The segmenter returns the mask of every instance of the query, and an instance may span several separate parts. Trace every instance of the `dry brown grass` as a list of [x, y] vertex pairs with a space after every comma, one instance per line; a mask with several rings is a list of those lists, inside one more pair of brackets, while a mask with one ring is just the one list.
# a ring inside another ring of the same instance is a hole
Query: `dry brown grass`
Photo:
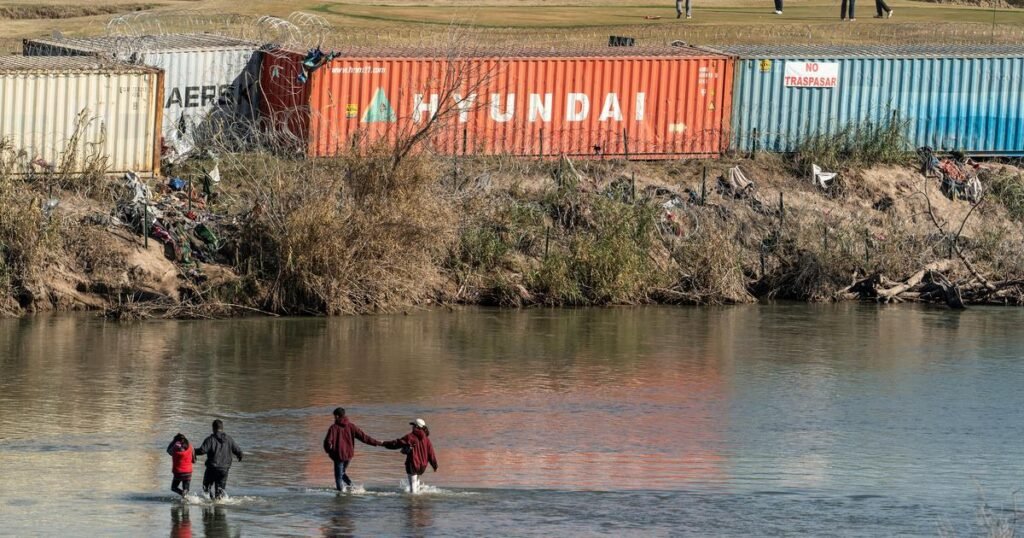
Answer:
[[19, 179], [0, 169], [0, 298], [0, 311], [11, 313], [17, 310], [11, 298], [24, 305], [32, 302], [34, 285], [45, 267], [45, 261], [57, 245], [55, 239], [60, 220], [55, 223], [44, 214], [43, 207], [45, 200]]
[[159, 4], [143, 4], [91, 4], [87, 5], [73, 4], [54, 4], [14, 5], [0, 6], [0, 19], [28, 20], [43, 19], [64, 19], [142, 11], [152, 9], [159, 6]]
[[257, 303], [266, 310], [285, 313], [331, 314], [394, 310], [429, 301], [439, 283], [440, 258], [454, 239], [454, 216], [439, 188], [439, 181], [426, 156], [413, 155], [392, 169], [392, 156], [386, 147], [378, 147], [362, 155], [349, 155], [329, 161], [286, 161], [266, 158], [237, 169], [246, 171], [241, 179], [251, 194], [252, 209], [246, 216], [239, 243], [238, 270], [263, 282]]

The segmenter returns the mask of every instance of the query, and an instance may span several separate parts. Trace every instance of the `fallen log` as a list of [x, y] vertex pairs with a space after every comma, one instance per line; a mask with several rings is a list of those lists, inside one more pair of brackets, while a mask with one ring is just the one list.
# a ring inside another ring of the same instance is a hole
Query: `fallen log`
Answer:
[[898, 285], [884, 289], [877, 290], [877, 300], [880, 302], [891, 302], [899, 295], [920, 284], [928, 273], [937, 273], [949, 270], [953, 264], [953, 260], [940, 260], [929, 264]]

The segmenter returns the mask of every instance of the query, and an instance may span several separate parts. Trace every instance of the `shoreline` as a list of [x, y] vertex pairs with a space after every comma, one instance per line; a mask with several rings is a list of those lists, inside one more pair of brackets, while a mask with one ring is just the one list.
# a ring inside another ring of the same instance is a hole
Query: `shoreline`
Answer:
[[[123, 320], [157, 317], [205, 319], [247, 315], [326, 315], [388, 313], [439, 306], [564, 307], [660, 304], [733, 304], [780, 300], [808, 301], [918, 302], [956, 307], [975, 304], [1024, 305], [1024, 269], [1013, 238], [1023, 235], [1015, 189], [1024, 190], [1020, 169], [996, 162], [983, 163], [978, 172], [987, 194], [975, 203], [943, 196], [938, 180], [921, 175], [908, 156], [893, 164], [840, 163], [836, 182], [825, 190], [802, 175], [800, 158], [761, 154], [752, 159], [729, 158], [670, 162], [531, 160], [497, 157], [443, 158], [416, 153], [392, 169], [387, 150], [329, 159], [291, 160], [263, 153], [225, 154], [218, 160], [192, 160], [171, 169], [167, 175], [200, 181], [214, 167], [221, 175], [207, 206], [203, 195], [174, 193], [159, 180], [144, 181], [162, 214], [174, 242], [160, 241], [151, 229], [147, 247], [140, 224], [124, 214], [126, 180], [95, 175], [55, 186], [8, 174], [0, 186], [0, 200], [7, 208], [0, 231], [6, 247], [0, 308], [6, 316], [48, 311], [93, 310]], [[203, 222], [215, 237], [210, 245], [198, 240], [194, 223]], [[194, 222], [181, 218], [190, 197]]]

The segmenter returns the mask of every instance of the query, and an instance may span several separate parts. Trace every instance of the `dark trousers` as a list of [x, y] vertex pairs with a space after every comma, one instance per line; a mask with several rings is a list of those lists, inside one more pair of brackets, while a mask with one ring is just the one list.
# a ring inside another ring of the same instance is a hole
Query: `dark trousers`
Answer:
[[886, 4], [885, 0], [875, 0], [876, 10], [879, 17], [883, 16], [885, 13], [891, 11], [891, 8]]
[[343, 485], [351, 487], [352, 483], [346, 472], [349, 461], [334, 461], [334, 474], [336, 486], [336, 489], [340, 491], [343, 490]]
[[783, 11], [783, 0], [774, 0], [774, 4], [776, 12], [777, 11]]
[[173, 473], [171, 489], [176, 493], [183, 496], [190, 490], [190, 485], [192, 473]]
[[228, 475], [229, 470], [212, 467], [207, 467], [204, 474], [203, 481], [203, 488], [204, 492], [210, 493], [214, 499], [224, 497]]
[[840, 12], [841, 19], [847, 19], [845, 18], [854, 19], [855, 17], [855, 0], [841, 0], [841, 14]]

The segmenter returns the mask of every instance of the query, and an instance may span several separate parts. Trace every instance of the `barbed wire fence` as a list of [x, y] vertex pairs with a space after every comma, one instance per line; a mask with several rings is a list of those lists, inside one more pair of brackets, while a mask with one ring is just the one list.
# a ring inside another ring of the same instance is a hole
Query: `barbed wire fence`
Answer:
[[576, 48], [606, 46], [610, 35], [632, 36], [639, 47], [659, 47], [681, 42], [694, 45], [775, 44], [797, 45], [804, 44], [840, 45], [871, 44], [952, 44], [1019, 43], [1024, 40], [1024, 25], [951, 22], [921, 22], [854, 25], [840, 23], [727, 25], [631, 25], [594, 28], [534, 28], [512, 27], [503, 28], [429, 24], [395, 26], [334, 28], [324, 17], [304, 12], [295, 12], [284, 18], [271, 16], [213, 15], [193, 11], [139, 12], [114, 17], [106, 25], [106, 34], [132, 37], [178, 33], [218, 33], [265, 44], [300, 50], [318, 47], [326, 49], [408, 47], [435, 49], [450, 45], [451, 27], [458, 26], [462, 38], [496, 49], [566, 50]]

